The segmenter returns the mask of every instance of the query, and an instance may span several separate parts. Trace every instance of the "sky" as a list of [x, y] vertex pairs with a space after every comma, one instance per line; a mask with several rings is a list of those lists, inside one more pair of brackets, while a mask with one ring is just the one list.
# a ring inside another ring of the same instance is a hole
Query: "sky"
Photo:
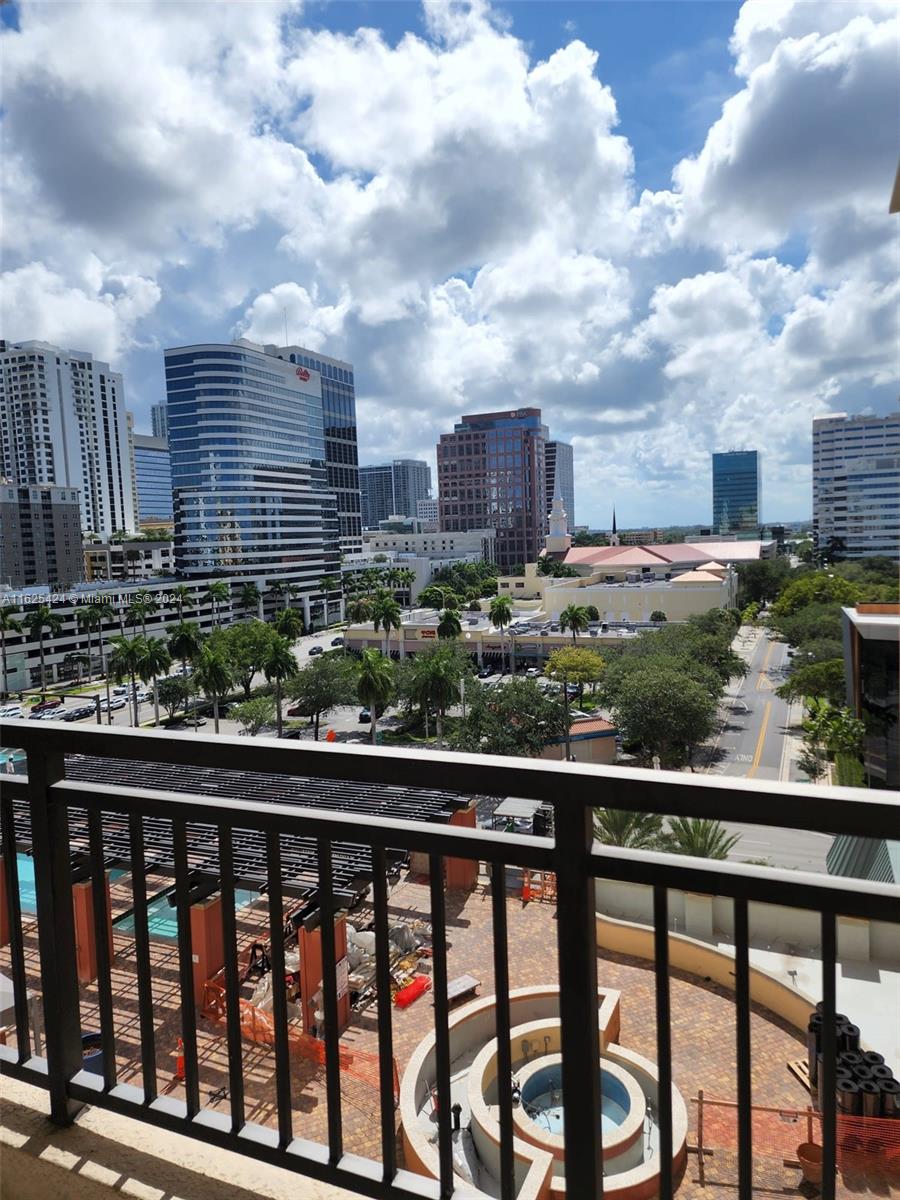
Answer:
[[898, 218], [887, 213], [898, 147], [898, 24], [894, 0], [756, 0], [750, 3], [639, 0], [487, 4], [486, 0], [185, 2], [22, 2], [0, 6], [3, 228], [0, 337], [36, 338], [91, 352], [121, 370], [138, 429], [149, 431], [149, 406], [164, 399], [163, 348], [244, 336], [262, 342], [294, 341], [355, 364], [360, 463], [433, 456], [435, 443], [463, 414], [536, 404], [553, 436], [574, 443], [577, 522], [607, 529], [614, 504], [620, 528], [710, 521], [712, 451], [752, 447], [762, 452], [762, 520], [802, 519], [810, 514], [811, 419], [833, 411], [888, 413], [898, 401]]

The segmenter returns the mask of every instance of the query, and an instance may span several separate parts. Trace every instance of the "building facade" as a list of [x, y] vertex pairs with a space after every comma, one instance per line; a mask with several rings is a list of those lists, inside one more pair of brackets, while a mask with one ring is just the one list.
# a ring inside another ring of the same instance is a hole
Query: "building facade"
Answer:
[[848, 707], [865, 725], [863, 758], [869, 787], [897, 789], [900, 785], [900, 739], [897, 734], [900, 723], [900, 605], [888, 603], [859, 603], [853, 608], [843, 608], [843, 645]]
[[151, 425], [154, 438], [168, 439], [168, 425], [167, 408], [165, 403], [155, 405], [151, 406]]
[[279, 580], [295, 582], [307, 596], [320, 592], [319, 580], [339, 573], [340, 529], [336, 494], [329, 485], [322, 380], [320, 373], [244, 339], [228, 345], [206, 344], [166, 350], [168, 414], [175, 525], [176, 569], [186, 577], [230, 576], [265, 584]]
[[472, 561], [495, 561], [496, 543], [496, 531], [492, 528], [478, 530], [425, 532], [407, 531], [398, 532], [387, 529], [368, 532], [365, 536], [365, 546], [368, 551], [376, 553], [381, 552], [451, 559], [455, 557], [465, 557]]
[[361, 500], [361, 517], [363, 529], [373, 529], [378, 527], [379, 523], [394, 514], [393, 501], [393, 470], [391, 465], [369, 465], [359, 469]]
[[392, 463], [394, 506], [392, 513], [416, 518], [418, 501], [429, 498], [431, 489], [431, 470], [426, 461], [407, 459], [395, 459]]
[[738, 450], [712, 454], [713, 489], [713, 528], [719, 535], [744, 531], [758, 531], [760, 524], [760, 498], [761, 492], [760, 459], [757, 450]]
[[417, 503], [415, 515], [417, 519], [437, 529], [439, 525], [439, 502], [437, 498], [428, 498], [426, 499], [420, 499]]
[[119, 580], [134, 582], [161, 577], [173, 577], [175, 564], [174, 542], [170, 540], [138, 540], [110, 543], [87, 543], [84, 548], [84, 577], [87, 582], [96, 581]]
[[170, 455], [167, 440], [163, 438], [134, 434], [133, 439], [136, 489], [138, 504], [138, 520], [141, 525], [145, 522], [157, 523], [173, 519], [172, 485]]
[[836, 415], [813, 420], [813, 537], [819, 551], [844, 559], [880, 555], [900, 558], [900, 413], [882, 417]]
[[87, 352], [71, 351], [35, 340], [16, 343], [0, 341], [0, 475], [21, 484], [49, 484], [80, 493], [82, 531], [108, 536], [119, 530], [134, 531], [136, 524], [130, 449], [122, 376]]
[[558, 488], [567, 515], [569, 532], [573, 531], [575, 523], [574, 512], [574, 464], [573, 447], [567, 443], [551, 440], [545, 444], [545, 472], [546, 486], [545, 509], [549, 513]]
[[61, 583], [68, 584], [81, 581], [84, 576], [82, 545], [80, 497], [77, 490], [45, 484], [18, 484], [0, 481], [0, 583], [12, 588]]
[[437, 449], [440, 527], [449, 532], [494, 528], [496, 532], [496, 561], [504, 571], [517, 564], [537, 561], [547, 529], [545, 461], [546, 426], [542, 425], [540, 408], [525, 408], [511, 411], [464, 416], [451, 433], [442, 435]]

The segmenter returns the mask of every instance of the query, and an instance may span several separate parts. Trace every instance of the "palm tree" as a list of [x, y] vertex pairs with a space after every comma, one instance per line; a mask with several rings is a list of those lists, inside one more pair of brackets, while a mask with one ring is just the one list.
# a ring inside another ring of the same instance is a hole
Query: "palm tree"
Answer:
[[290, 645], [283, 637], [275, 636], [268, 647], [262, 662], [262, 669], [267, 681], [274, 683], [275, 693], [277, 728], [277, 737], [281, 738], [283, 729], [282, 699], [283, 683], [297, 673], [297, 663]]
[[47, 605], [41, 604], [27, 614], [24, 623], [32, 638], [37, 638], [39, 646], [40, 668], [40, 675], [42, 694], [46, 685], [45, 670], [44, 635], [46, 629], [54, 634], [58, 634], [62, 626], [62, 619]]
[[489, 616], [492, 625], [499, 629], [502, 643], [504, 627], [510, 624], [512, 617], [512, 602], [510, 597], [506, 595], [497, 595], [490, 601]]
[[277, 613], [272, 624], [278, 634], [291, 644], [303, 633], [303, 620], [299, 612], [292, 608], [286, 608]]
[[219, 734], [219, 701], [229, 690], [233, 683], [233, 673], [228, 659], [220, 648], [207, 643], [202, 648], [195, 669], [195, 679], [198, 686], [213, 703], [214, 733]]
[[360, 702], [369, 710], [371, 717], [371, 739], [373, 747], [377, 742], [377, 717], [387, 706], [394, 690], [394, 674], [391, 662], [373, 647], [362, 650], [357, 687], [357, 691]]
[[21, 634], [23, 628], [22, 623], [18, 618], [18, 611], [13, 605], [1, 605], [0, 610], [0, 657], [2, 657], [2, 693], [4, 700], [8, 695], [8, 673], [6, 635], [11, 634]]
[[98, 656], [101, 661], [101, 672], [103, 668], [103, 649], [102, 628], [104, 623], [115, 615], [115, 610], [110, 602], [98, 599], [89, 605], [84, 615], [84, 623], [88, 633], [88, 640], [89, 660], [91, 656], [91, 639], [90, 632], [92, 628], [96, 628], [98, 632], [97, 642]]
[[172, 660], [171, 655], [164, 639], [152, 637], [144, 640], [144, 651], [139, 670], [142, 681], [152, 683], [155, 717], [154, 724], [158, 726], [159, 722], [158, 676], [167, 673], [171, 665]]
[[603, 843], [625, 848], [642, 849], [659, 849], [662, 840], [663, 830], [663, 818], [656, 814], [634, 813], [616, 809], [596, 809], [594, 813], [594, 836]]
[[411, 587], [416, 578], [416, 572], [412, 569], [408, 567], [400, 567], [397, 572], [400, 588], [407, 593], [407, 600], [411, 603]]
[[[284, 605], [285, 609], [289, 608], [292, 600], [298, 593], [300, 589], [297, 585], [291, 582], [285, 582], [280, 585], [280, 592], [284, 597], [285, 603]], [[273, 586], [273, 591], [275, 590]]]
[[367, 568], [361, 572], [360, 578], [362, 586], [367, 594], [373, 593], [381, 584], [382, 574], [381, 570], [377, 568]]
[[447, 708], [458, 696], [460, 673], [458, 667], [446, 651], [441, 651], [428, 657], [425, 675], [428, 699], [435, 705], [438, 749], [443, 749], [443, 720]]
[[112, 650], [108, 663], [108, 673], [120, 683], [126, 678], [131, 679], [132, 723], [135, 728], [139, 723], [136, 682], [146, 650], [146, 642], [142, 636], [128, 638], [120, 635], [109, 640]]
[[359, 623], [367, 621], [371, 618], [371, 605], [367, 598], [357, 596], [351, 599], [345, 610], [347, 619], [349, 623]]
[[401, 611], [397, 601], [388, 592], [381, 592], [376, 596], [372, 609], [372, 616], [375, 632], [383, 627], [385, 638], [385, 655], [389, 655], [389, 642], [391, 630], [394, 629], [398, 631], [398, 649], [400, 632], [402, 628]]
[[577, 645], [577, 634], [587, 630], [590, 618], [586, 606], [570, 604], [560, 614], [559, 621], [561, 630], [570, 629], [572, 633], [573, 645]]
[[195, 660], [199, 654], [203, 644], [203, 637], [198, 625], [193, 622], [182, 622], [168, 629], [168, 647], [173, 656], [181, 659], [186, 672], [188, 660]]
[[230, 589], [228, 584], [222, 580], [211, 582], [208, 586], [205, 595], [206, 600], [210, 602], [212, 609], [213, 623], [214, 627], [218, 627], [219, 623], [219, 605], [224, 602], [228, 601], [230, 597]]
[[325, 594], [325, 622], [327, 625], [328, 617], [328, 598], [329, 594], [339, 590], [341, 585], [341, 581], [339, 577], [333, 575], [329, 575], [322, 578], [319, 582], [319, 587]]
[[191, 590], [185, 584], [178, 584], [171, 590], [178, 610], [178, 616], [179, 622], [183, 622], [184, 618], [184, 609], [185, 603], [191, 598]]
[[135, 616], [140, 622], [143, 636], [146, 640], [146, 618], [153, 615], [159, 611], [159, 604], [151, 593], [144, 591], [138, 591], [132, 598], [128, 611], [129, 619], [134, 623]]
[[133, 580], [135, 572], [135, 565], [142, 556], [142, 552], [136, 548], [129, 548], [124, 553], [124, 558], [131, 564], [126, 574]]
[[440, 618], [437, 630], [439, 639], [456, 639], [461, 635], [462, 629], [460, 617], [458, 611], [451, 609], [446, 609], [440, 614]]
[[669, 829], [665, 839], [666, 848], [673, 853], [720, 860], [724, 860], [740, 839], [740, 834], [728, 835], [720, 822], [712, 819], [694, 819], [682, 817], [669, 818]]
[[243, 585], [240, 594], [239, 605], [245, 611], [254, 610], [258, 612], [258, 608], [260, 599], [260, 592], [256, 583], [252, 582], [248, 582]]

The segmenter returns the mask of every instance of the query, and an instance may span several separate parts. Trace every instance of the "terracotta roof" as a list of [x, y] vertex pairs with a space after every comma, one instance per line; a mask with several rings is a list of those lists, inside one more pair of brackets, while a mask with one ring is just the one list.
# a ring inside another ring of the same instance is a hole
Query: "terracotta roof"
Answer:
[[687, 571], [673, 578], [671, 582], [673, 586], [682, 583], [689, 583], [712, 582], [721, 584], [722, 580], [718, 574], [702, 569], [696, 569]]
[[615, 731], [616, 726], [603, 718], [597, 717], [574, 719], [570, 728], [570, 734], [607, 733]]
[[754, 561], [760, 558], [762, 542], [756, 540], [742, 541], [721, 541], [695, 544], [689, 543], [656, 544], [624, 547], [581, 547], [569, 549], [564, 561], [573, 565], [650, 566], [685, 564], [709, 565], [717, 569], [723, 569], [722, 562]]

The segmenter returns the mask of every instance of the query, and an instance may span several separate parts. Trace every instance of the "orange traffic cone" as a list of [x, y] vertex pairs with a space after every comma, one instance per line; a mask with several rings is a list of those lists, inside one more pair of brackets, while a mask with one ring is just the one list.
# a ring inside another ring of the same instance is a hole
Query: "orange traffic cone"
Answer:
[[326, 741], [332, 743], [336, 741], [336, 735], [334, 729], [329, 729], [326, 737]]
[[176, 1069], [175, 1078], [182, 1083], [185, 1079], [185, 1064], [183, 1048], [183, 1042], [181, 1036], [177, 1040], [177, 1046]]

